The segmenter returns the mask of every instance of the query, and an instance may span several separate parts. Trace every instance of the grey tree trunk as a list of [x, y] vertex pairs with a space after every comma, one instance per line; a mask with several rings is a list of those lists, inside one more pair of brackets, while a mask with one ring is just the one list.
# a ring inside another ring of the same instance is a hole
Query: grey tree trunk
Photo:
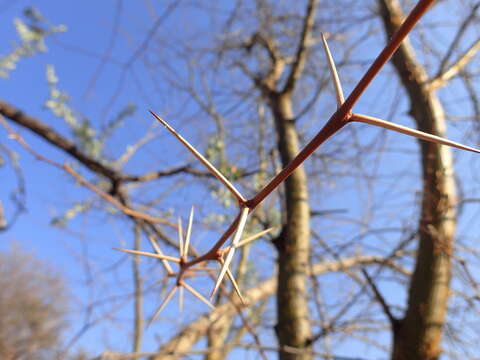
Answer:
[[[421, 142], [421, 157], [423, 188], [423, 195], [418, 229], [419, 243], [415, 267], [410, 283], [407, 309], [405, 314], [394, 329], [392, 360], [431, 360], [438, 359], [441, 353], [441, 342], [450, 289], [451, 267], [451, 260], [456, 224], [456, 190], [451, 150], [447, 147]], [[413, 49], [406, 40], [391, 60], [409, 97], [411, 109], [410, 113], [419, 130], [440, 136], [445, 135], [445, 122], [443, 108], [433, 89], [428, 84], [428, 76], [424, 68], [417, 62]], [[403, 14], [397, 0], [379, 0], [380, 11], [387, 35], [390, 36], [403, 20]]]
[[[276, 331], [280, 347], [287, 346], [307, 350], [301, 355], [286, 352], [279, 350], [279, 359], [307, 359], [312, 358], [308, 351], [311, 334], [309, 319], [307, 286], [310, 233], [310, 218], [309, 199], [306, 174], [302, 165], [285, 181], [286, 219], [282, 232], [275, 243], [278, 253], [277, 325]], [[281, 156], [282, 166], [287, 165], [299, 151], [298, 134], [293, 119], [291, 95], [270, 96], [270, 104], [274, 117], [277, 135], [277, 146]]]

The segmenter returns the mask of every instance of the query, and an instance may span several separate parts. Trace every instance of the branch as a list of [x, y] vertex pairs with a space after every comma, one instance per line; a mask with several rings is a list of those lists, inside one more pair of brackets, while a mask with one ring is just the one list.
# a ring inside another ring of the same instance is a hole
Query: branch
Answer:
[[38, 153], [17, 133], [11, 128], [5, 118], [0, 113], [0, 122], [5, 128], [9, 134], [9, 137], [15, 140], [28, 152], [37, 159], [53, 166], [66, 172], [72, 176], [83, 186], [84, 186], [99, 196], [119, 209], [127, 215], [131, 216], [131, 217], [147, 221], [153, 223], [160, 223], [175, 228], [177, 226], [164, 219], [155, 217], [149, 215], [135, 210], [124, 204], [119, 200], [88, 181], [84, 178], [69, 165], [67, 164], [61, 164], [46, 157]]
[[465, 67], [472, 59], [480, 49], [480, 39], [478, 39], [449, 67], [428, 82], [429, 89], [435, 90], [443, 86], [451, 79], [461, 72]]
[[465, 32], [470, 23], [476, 19], [476, 12], [480, 6], [480, 2], [479, 2], [473, 6], [470, 13], [460, 26], [444, 57], [440, 63], [439, 69], [435, 78], [438, 78], [440, 74], [445, 72], [445, 69], [447, 65], [448, 61], [460, 42], [461, 38]]
[[361, 271], [367, 281], [382, 309], [389, 320], [393, 328], [398, 321], [398, 320], [391, 312], [390, 308], [385, 299], [380, 292], [373, 280], [368, 273], [363, 267]]
[[260, 32], [256, 32], [251, 38], [250, 40], [250, 44], [247, 44], [249, 45], [244, 47], [248, 50], [251, 49], [252, 46], [257, 43], [264, 47], [267, 52], [272, 63], [273, 64], [277, 62], [279, 58], [278, 51], [273, 39], [269, 38], [267, 38], [262, 34]]
[[351, 111], [353, 107], [374, 78], [399, 47], [404, 39], [423, 15], [435, 1], [431, 0], [420, 0], [407, 17], [402, 24], [391, 37], [388, 43], [374, 61], [357, 84], [340, 108], [332, 115], [325, 125], [307, 145], [298, 153], [296, 157], [265, 185], [255, 197], [249, 200], [246, 204], [250, 209], [254, 209], [266, 197], [273, 191], [300, 165], [325, 141], [341, 129], [348, 121], [351, 116]]
[[308, 43], [310, 38], [311, 33], [313, 29], [314, 21], [318, 0], [309, 0], [307, 7], [307, 11], [304, 18], [304, 22], [300, 41], [291, 70], [282, 93], [289, 93], [293, 90], [295, 86], [297, 81], [301, 75], [303, 71], [307, 56]]
[[67, 153], [91, 170], [96, 173], [104, 176], [113, 181], [119, 181], [122, 177], [122, 175], [112, 168], [96, 160], [82, 152], [74, 143], [57, 132], [39, 120], [23, 112], [17, 108], [1, 100], [0, 101], [0, 114], [15, 123], [33, 132], [51, 144]]
[[113, 196], [105, 192], [88, 181], [84, 178], [69, 165], [65, 163], [65, 165], [59, 167], [63, 169], [68, 173], [74, 177], [80, 184], [86, 187], [108, 202], [115, 206], [127, 215], [139, 219], [147, 221], [147, 222], [164, 224], [169, 226], [173, 228], [177, 228], [177, 226], [164, 219], [155, 217], [135, 210], [123, 204]]
[[[198, 169], [193, 168], [191, 164], [175, 167], [170, 169], [153, 171], [140, 175], [124, 175], [121, 181], [124, 182], [145, 182], [155, 180], [163, 177], [172, 176], [180, 174], [188, 174], [197, 177], [210, 178], [214, 178], [214, 176], [211, 172], [196, 170]], [[241, 169], [241, 174], [237, 175], [237, 178], [243, 178], [251, 176], [259, 172], [259, 170], [255, 169], [250, 171], [246, 171], [243, 169]]]
[[[70, 155], [86, 167], [95, 173], [103, 176], [114, 182], [142, 182], [154, 180], [163, 177], [186, 173], [196, 176], [205, 177], [211, 176], [209, 173], [196, 170], [189, 165], [185, 165], [170, 169], [156, 171], [140, 175], [128, 175], [91, 157], [80, 150], [77, 145], [38, 119], [23, 112], [14, 106], [0, 99], [0, 114], [12, 122], [34, 133], [55, 147]], [[248, 177], [252, 172], [243, 174]]]

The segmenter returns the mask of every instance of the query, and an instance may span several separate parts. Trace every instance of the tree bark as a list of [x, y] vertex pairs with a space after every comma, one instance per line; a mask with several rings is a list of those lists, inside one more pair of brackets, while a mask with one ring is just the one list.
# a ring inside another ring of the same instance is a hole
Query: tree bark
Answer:
[[[143, 281], [140, 269], [140, 257], [135, 255], [132, 259], [132, 267], [134, 291], [134, 326], [132, 352], [140, 352], [142, 346], [144, 321], [143, 314]], [[135, 222], [134, 233], [134, 250], [140, 250], [141, 246], [141, 224]]]
[[[287, 346], [307, 350], [301, 355], [283, 352], [278, 353], [281, 360], [300, 359], [308, 359], [312, 357], [308, 352], [311, 336], [308, 305], [307, 279], [310, 243], [310, 212], [306, 173], [302, 165], [285, 181], [285, 208], [286, 218], [282, 232], [275, 243], [278, 253], [277, 321], [276, 330], [278, 341], [281, 346]], [[298, 135], [293, 119], [292, 100], [289, 94], [271, 95], [269, 101], [274, 117], [277, 135], [277, 146], [281, 157], [282, 165], [286, 166], [295, 156], [299, 152]]]
[[[456, 224], [456, 190], [451, 150], [447, 147], [420, 141], [423, 191], [418, 231], [419, 239], [415, 268], [410, 283], [407, 309], [404, 316], [393, 330], [392, 360], [431, 360], [438, 359], [441, 353], [441, 342], [450, 290], [451, 260]], [[428, 86], [428, 75], [422, 65], [417, 61], [412, 47], [406, 39], [393, 58], [392, 61], [410, 100], [410, 114], [415, 121], [419, 130], [444, 137], [446, 127], [443, 108], [433, 89]], [[403, 14], [397, 0], [379, 0], [380, 12], [387, 35], [390, 36], [403, 20]]]

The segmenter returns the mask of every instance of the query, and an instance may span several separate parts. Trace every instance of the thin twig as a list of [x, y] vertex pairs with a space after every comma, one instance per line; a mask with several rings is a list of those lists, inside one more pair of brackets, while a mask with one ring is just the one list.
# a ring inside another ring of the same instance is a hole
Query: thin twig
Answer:
[[[127, 215], [139, 219], [154, 223], [158, 223], [170, 226], [171, 227], [176, 228], [176, 226], [167, 220], [151, 216], [128, 207], [123, 204], [111, 195], [107, 193], [85, 179], [68, 164], [61, 164], [48, 158], [37, 152], [16, 132], [12, 129], [8, 123], [0, 113], [0, 122], [8, 132], [10, 138], [16, 141], [28, 152], [37, 159], [65, 171], [75, 178], [79, 183], [95, 193], [99, 196], [119, 209]], [[0, 100], [0, 107], [2, 106], [2, 102]], [[98, 173], [103, 174], [103, 171]]]
[[364, 276], [365, 277], [377, 300], [380, 304], [382, 308], [382, 309], [389, 320], [392, 326], [394, 326], [398, 321], [398, 320], [392, 313], [390, 309], [390, 307], [387, 303], [385, 299], [376, 285], [373, 280], [368, 273], [363, 267], [361, 271]]
[[476, 40], [451, 66], [440, 73], [434, 78], [430, 80], [428, 84], [431, 89], [435, 90], [445, 85], [448, 81], [461, 72], [477, 53], [480, 49], [480, 40]]
[[116, 207], [124, 213], [132, 217], [154, 223], [158, 223], [170, 226], [171, 227], [176, 228], [176, 226], [167, 220], [149, 215], [130, 208], [124, 205], [119, 201], [112, 196], [91, 183], [84, 178], [77, 172], [68, 164], [61, 166], [65, 171], [74, 177], [79, 183], [95, 193], [102, 198]]

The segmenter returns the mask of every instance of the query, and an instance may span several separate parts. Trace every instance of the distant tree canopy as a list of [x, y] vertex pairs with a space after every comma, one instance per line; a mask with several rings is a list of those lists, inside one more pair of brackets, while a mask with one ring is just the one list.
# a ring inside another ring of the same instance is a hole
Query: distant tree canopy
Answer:
[[58, 349], [61, 341], [61, 332], [66, 327], [67, 291], [60, 275], [49, 266], [15, 245], [7, 251], [0, 253], [0, 358], [4, 360], [51, 359]]

